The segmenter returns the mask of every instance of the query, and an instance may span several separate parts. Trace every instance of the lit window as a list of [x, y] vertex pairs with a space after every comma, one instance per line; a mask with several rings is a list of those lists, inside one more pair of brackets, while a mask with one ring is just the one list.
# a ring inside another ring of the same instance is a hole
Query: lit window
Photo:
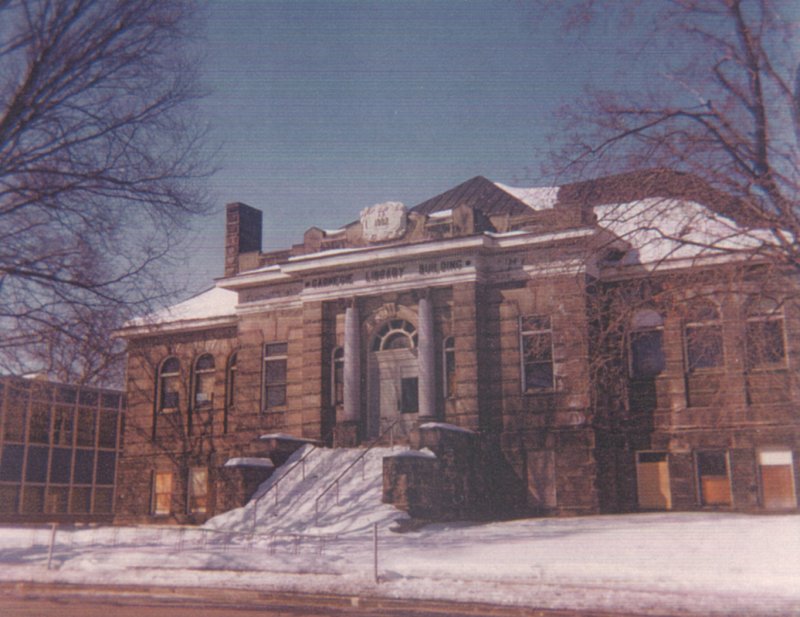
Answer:
[[775, 301], [765, 298], [754, 298], [748, 303], [747, 312], [746, 333], [747, 365], [749, 369], [757, 368], [772, 367], [785, 363], [784, 323], [783, 316], [780, 306]]
[[268, 411], [285, 405], [287, 398], [287, 361], [288, 343], [272, 343], [264, 345], [264, 352], [263, 381], [264, 389], [263, 402], [264, 410]]
[[208, 492], [208, 470], [205, 468], [191, 468], [189, 471], [188, 494], [188, 510], [189, 514], [204, 514], [207, 512]]
[[156, 515], [166, 515], [170, 514], [171, 509], [173, 474], [169, 472], [156, 472], [154, 476], [153, 487], [153, 513]]
[[696, 464], [702, 505], [731, 505], [732, 501], [730, 479], [728, 469], [728, 459], [726, 451], [702, 451], [696, 453]]
[[630, 336], [630, 374], [633, 379], [641, 380], [654, 378], [663, 371], [665, 366], [663, 351], [663, 319], [658, 312], [649, 309], [637, 311], [632, 320], [632, 330]]
[[553, 363], [551, 322], [549, 316], [536, 315], [521, 317], [520, 322], [522, 357], [523, 384], [525, 391], [549, 388], [553, 388]]
[[333, 405], [342, 405], [344, 401], [344, 351], [343, 347], [336, 347], [332, 353], [332, 377], [331, 382], [332, 386], [331, 399]]
[[158, 398], [160, 411], [173, 411], [177, 409], [179, 405], [179, 394], [180, 364], [177, 358], [171, 357], [163, 362], [159, 372], [158, 385], [159, 393]]
[[215, 363], [212, 355], [208, 354], [204, 354], [199, 357], [195, 363], [194, 370], [194, 399], [195, 407], [199, 407], [210, 406], [213, 401], [213, 395]]
[[686, 353], [688, 368], [690, 372], [705, 369], [712, 369], [722, 366], [724, 360], [723, 351], [722, 328], [717, 307], [709, 301], [698, 303], [691, 307], [686, 323], [684, 332]]
[[455, 374], [456, 362], [454, 337], [450, 336], [445, 339], [443, 349], [444, 386], [444, 396], [447, 398], [455, 398]]

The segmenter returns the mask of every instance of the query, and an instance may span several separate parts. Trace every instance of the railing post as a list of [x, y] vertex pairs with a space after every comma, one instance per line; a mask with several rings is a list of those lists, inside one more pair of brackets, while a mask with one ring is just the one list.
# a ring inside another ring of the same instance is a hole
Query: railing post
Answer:
[[377, 522], [373, 524], [373, 568], [374, 580], [376, 584], [380, 583], [380, 580], [378, 572], [378, 524]]
[[51, 523], [51, 529], [50, 540], [48, 553], [47, 570], [51, 569], [51, 565], [54, 549], [56, 535], [58, 523]]

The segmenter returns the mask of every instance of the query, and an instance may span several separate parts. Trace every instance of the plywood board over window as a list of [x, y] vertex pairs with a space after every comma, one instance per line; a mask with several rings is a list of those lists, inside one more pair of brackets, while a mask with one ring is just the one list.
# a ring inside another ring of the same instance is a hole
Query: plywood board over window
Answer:
[[636, 464], [638, 505], [641, 510], [669, 510], [672, 506], [667, 452], [638, 452]]
[[764, 508], [772, 510], [789, 509], [797, 506], [793, 468], [793, 453], [789, 450], [767, 450], [759, 452], [759, 460], [762, 500]]

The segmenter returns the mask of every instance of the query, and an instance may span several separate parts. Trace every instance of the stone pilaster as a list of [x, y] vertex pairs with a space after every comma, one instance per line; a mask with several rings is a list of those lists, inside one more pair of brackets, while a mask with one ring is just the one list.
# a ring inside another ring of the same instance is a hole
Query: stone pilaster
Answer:
[[436, 412], [436, 377], [435, 354], [435, 338], [432, 302], [427, 298], [421, 298], [419, 302], [418, 353], [418, 369], [419, 373], [418, 382], [419, 422], [424, 422], [433, 418]]

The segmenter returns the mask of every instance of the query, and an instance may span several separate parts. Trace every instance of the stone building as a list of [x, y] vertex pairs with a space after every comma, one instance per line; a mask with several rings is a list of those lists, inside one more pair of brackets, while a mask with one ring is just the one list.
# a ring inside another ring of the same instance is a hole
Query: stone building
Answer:
[[120, 436], [125, 402], [123, 394], [118, 391], [61, 384], [39, 379], [6, 376], [0, 378], [0, 520], [10, 522], [110, 522], [113, 518], [116, 464], [121, 446]]
[[377, 441], [407, 442], [421, 454], [385, 460], [384, 498], [421, 517], [492, 517], [693, 508], [786, 509], [797, 507], [799, 313], [788, 292], [797, 285], [793, 273], [779, 273], [752, 256], [760, 238], [739, 228], [725, 198], [684, 175], [652, 171], [545, 189], [516, 189], [478, 177], [409, 209], [394, 201], [363, 209], [358, 220], [338, 230], [307, 229], [301, 243], [280, 251], [261, 251], [261, 212], [239, 202], [227, 205], [225, 274], [209, 292], [127, 325], [120, 334], [128, 340], [128, 425], [119, 475], [118, 521], [199, 521], [245, 501], [260, 481], [303, 440], [339, 447], [362, 446]]

